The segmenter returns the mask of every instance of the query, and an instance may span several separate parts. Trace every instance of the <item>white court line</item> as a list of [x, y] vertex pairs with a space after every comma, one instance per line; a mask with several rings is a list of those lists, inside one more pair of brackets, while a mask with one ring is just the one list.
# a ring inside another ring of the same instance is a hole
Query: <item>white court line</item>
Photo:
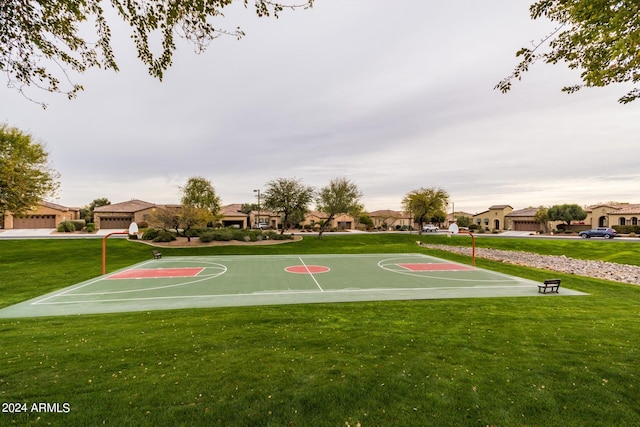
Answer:
[[472, 289], [521, 288], [535, 288], [535, 284], [531, 286], [475, 286], [471, 288], [467, 287], [446, 287], [424, 288], [398, 288], [352, 289], [354, 288], [322, 291], [309, 290], [291, 291], [269, 292], [260, 292], [237, 294], [195, 295], [154, 297], [120, 298], [115, 299], [95, 300], [88, 300], [53, 302], [42, 303], [41, 305], [62, 305], [77, 304], [121, 302], [146, 301], [159, 300], [186, 299], [209, 298], [235, 298], [239, 297], [244, 298], [249, 297], [272, 296], [306, 294], [328, 294], [372, 292], [379, 292], [383, 293], [401, 291], [411, 291], [452, 290], [462, 289], [465, 290]]
[[323, 288], [321, 287], [315, 277], [301, 257], [298, 257], [298, 258], [302, 264], [307, 270], [308, 273], [311, 277], [315, 283], [318, 288], [319, 288], [321, 292], [324, 292]]

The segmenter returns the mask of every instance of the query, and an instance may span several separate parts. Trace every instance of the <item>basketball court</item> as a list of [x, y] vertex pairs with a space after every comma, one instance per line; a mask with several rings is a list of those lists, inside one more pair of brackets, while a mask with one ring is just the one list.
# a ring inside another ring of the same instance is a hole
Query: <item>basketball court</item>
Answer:
[[353, 255], [319, 254], [317, 255], [169, 257], [150, 260], [0, 310], [0, 318], [68, 315], [211, 307], [397, 300], [463, 298], [528, 297], [553, 297], [585, 294], [561, 287], [559, 294], [539, 294], [536, 282], [421, 254], [371, 254]]

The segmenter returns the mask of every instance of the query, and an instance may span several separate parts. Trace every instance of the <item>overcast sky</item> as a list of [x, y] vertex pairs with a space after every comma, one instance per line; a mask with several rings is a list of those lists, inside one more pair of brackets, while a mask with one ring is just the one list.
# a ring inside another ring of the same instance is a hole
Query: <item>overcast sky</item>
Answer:
[[218, 24], [228, 30], [240, 26], [247, 34], [240, 42], [231, 37], [214, 40], [204, 54], [196, 55], [191, 47], [182, 43], [163, 82], [155, 81], [137, 59], [126, 27], [116, 23], [112, 31], [120, 72], [93, 70], [74, 79], [86, 87], [75, 100], [31, 90], [31, 96], [50, 105], [44, 110], [8, 87], [0, 89], [0, 121], [28, 132], [48, 147], [53, 167], [62, 174], [57, 203], [81, 207], [102, 196], [115, 203], [135, 198], [156, 203], [178, 203], [181, 187], [190, 176], [203, 176], [212, 182], [224, 204], [254, 202], [254, 189], [265, 190], [267, 181], [280, 177], [301, 179], [304, 184], [319, 188], [341, 175], [359, 184], [367, 210], [400, 209], [404, 194], [419, 187], [440, 187], [449, 192], [456, 211], [480, 212], [495, 204], [508, 204], [515, 208], [562, 203], [592, 204], [610, 201], [640, 203], [640, 101], [624, 106], [616, 102], [630, 87], [620, 86], [584, 90], [570, 96], [559, 91], [562, 86], [578, 83], [577, 74], [560, 65], [537, 64], [506, 96], [492, 88], [516, 66], [515, 51], [550, 32], [551, 23], [529, 19], [527, 0], [437, 2], [420, 0], [317, 0], [312, 10], [283, 12], [279, 19], [256, 17], [252, 9], [234, 8]]

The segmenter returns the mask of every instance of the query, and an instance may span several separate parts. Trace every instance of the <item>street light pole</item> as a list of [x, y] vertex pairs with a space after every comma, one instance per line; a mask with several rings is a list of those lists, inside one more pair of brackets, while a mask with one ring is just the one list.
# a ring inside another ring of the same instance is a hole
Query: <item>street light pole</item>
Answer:
[[257, 192], [258, 204], [258, 211], [256, 223], [256, 228], [259, 228], [260, 226], [260, 190], [258, 189], [254, 189], [253, 191], [254, 193]]

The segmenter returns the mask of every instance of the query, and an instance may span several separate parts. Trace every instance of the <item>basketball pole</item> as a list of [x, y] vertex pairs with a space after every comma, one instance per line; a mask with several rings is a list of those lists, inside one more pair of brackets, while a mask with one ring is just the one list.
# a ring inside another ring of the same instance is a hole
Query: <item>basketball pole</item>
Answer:
[[460, 231], [458, 226], [454, 221], [449, 227], [448, 229], [449, 237], [453, 234], [465, 234], [470, 236], [472, 240], [472, 266], [475, 266], [475, 236], [469, 231]]
[[475, 266], [475, 237], [471, 232], [463, 231], [458, 233], [459, 234], [465, 234], [470, 236], [472, 241], [472, 266]]
[[106, 235], [105, 236], [102, 240], [102, 275], [106, 275], [106, 242], [108, 238], [109, 237], [113, 235], [122, 234], [127, 234], [128, 236], [129, 232], [127, 231], [123, 231], [119, 232], [113, 232]]

